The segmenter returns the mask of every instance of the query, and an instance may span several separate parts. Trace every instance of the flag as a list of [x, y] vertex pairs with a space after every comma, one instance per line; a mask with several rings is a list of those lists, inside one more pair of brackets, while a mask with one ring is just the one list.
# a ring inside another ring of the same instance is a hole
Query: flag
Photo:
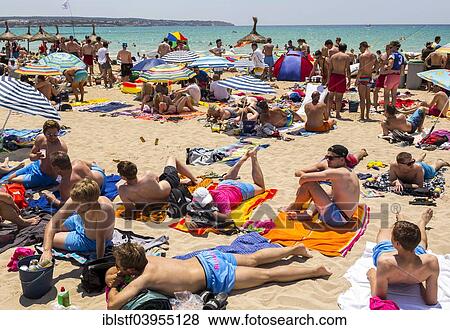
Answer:
[[69, 9], [69, 0], [65, 0], [63, 4], [62, 3], [62, 8], [66, 10]]

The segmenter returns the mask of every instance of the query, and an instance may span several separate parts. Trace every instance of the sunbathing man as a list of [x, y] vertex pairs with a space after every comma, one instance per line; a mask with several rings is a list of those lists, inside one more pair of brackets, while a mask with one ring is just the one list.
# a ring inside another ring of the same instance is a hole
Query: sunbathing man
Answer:
[[11, 195], [9, 194], [0, 186], [0, 224], [7, 220], [15, 224], [20, 228], [21, 228], [36, 224], [40, 221], [40, 217], [35, 217], [28, 219], [24, 219], [21, 215], [19, 207], [15, 203]]
[[43, 245], [44, 250], [40, 260], [40, 264], [45, 264], [52, 259], [52, 247], [73, 252], [96, 252], [96, 258], [103, 258], [107, 246], [112, 245], [112, 239], [115, 223], [115, 217], [113, 204], [108, 198], [100, 196], [100, 190], [98, 184], [90, 178], [86, 178], [75, 184], [70, 193], [70, 197], [62, 207], [52, 218], [46, 227]]
[[[328, 161], [325, 157], [324, 159], [315, 164], [302, 169], [296, 171], [295, 174], [296, 177], [300, 177], [304, 173], [312, 173], [326, 171], [329, 167]], [[355, 168], [362, 160], [368, 156], [367, 149], [362, 149], [354, 154], [349, 153], [345, 159], [346, 166], [351, 169]]]
[[[247, 152], [229, 171], [223, 178], [216, 189], [209, 191], [204, 188], [198, 188], [193, 194], [193, 200], [189, 208], [193, 210], [213, 210], [217, 222], [223, 222], [229, 219], [229, 215], [233, 209], [239, 206], [242, 202], [252, 198], [264, 192], [265, 188], [264, 177], [257, 158], [258, 146]], [[238, 175], [242, 165], [249, 159], [251, 159], [252, 165], [252, 173], [253, 183], [246, 183], [238, 181]], [[188, 215], [185, 224], [190, 229], [196, 229], [196, 225]]]
[[360, 64], [356, 79], [356, 85], [358, 89], [360, 100], [361, 115], [360, 118], [362, 121], [369, 120], [370, 109], [371, 105], [371, 100], [370, 96], [371, 90], [369, 85], [372, 80], [372, 74], [374, 70], [376, 65], [377, 59], [376, 55], [370, 51], [368, 43], [364, 41], [360, 43], [360, 47], [361, 55], [359, 56], [359, 60]]
[[419, 103], [421, 104], [416, 104], [409, 108], [403, 107], [402, 110], [396, 110], [403, 114], [409, 114], [413, 113], [418, 109], [423, 109], [427, 115], [438, 117], [447, 118], [447, 113], [449, 109], [449, 98], [445, 92], [441, 88], [436, 86], [437, 92], [430, 103], [424, 102]]
[[415, 133], [416, 131], [421, 132], [423, 131], [423, 126], [425, 118], [425, 111], [422, 109], [417, 109], [412, 115], [407, 118], [404, 114], [396, 115], [397, 109], [391, 105], [386, 106], [385, 114], [386, 120], [380, 123], [383, 131], [383, 136], [388, 136], [391, 131], [397, 130], [411, 134]]
[[277, 128], [288, 127], [292, 126], [296, 122], [302, 121], [302, 119], [296, 112], [289, 109], [282, 109], [277, 107], [270, 109], [268, 105], [267, 101], [259, 101], [256, 105], [256, 109], [260, 115], [259, 117], [262, 124], [270, 123]]
[[68, 149], [65, 143], [59, 139], [60, 126], [55, 120], [47, 120], [43, 126], [43, 133], [38, 136], [31, 151], [30, 156], [31, 164], [13, 173], [7, 180], [11, 183], [22, 183], [27, 189], [34, 188], [43, 188], [59, 184], [56, 180], [57, 176], [50, 162], [49, 155], [55, 152], [61, 151], [67, 153]]
[[371, 295], [383, 299], [387, 299], [388, 291], [388, 286], [392, 284], [399, 284], [408, 285], [419, 284], [424, 302], [428, 305], [434, 305], [438, 303], [438, 287], [439, 265], [437, 257], [426, 252], [428, 245], [428, 241], [426, 231], [426, 227], [432, 218], [434, 212], [428, 208], [422, 215], [419, 226], [407, 221], [397, 221], [392, 229], [380, 229], [377, 239], [377, 244], [373, 249], [373, 261], [377, 269], [372, 268], [367, 272], [367, 276], [370, 283], [371, 291]]
[[[328, 164], [328, 168], [317, 172], [311, 172], [307, 173], [300, 171], [296, 171], [296, 176], [300, 176], [300, 187], [297, 192], [296, 200], [287, 208], [288, 216], [295, 219], [311, 220], [312, 213], [316, 211], [310, 209], [306, 212], [297, 213], [307, 202], [313, 201], [322, 221], [328, 225], [334, 227], [340, 227], [350, 222], [355, 210], [358, 206], [360, 193], [359, 179], [346, 164], [346, 158], [348, 155], [348, 150], [344, 146], [338, 145], [334, 145], [329, 148], [326, 157]], [[319, 185], [324, 181], [330, 181], [332, 190], [330, 195]]]
[[320, 101], [320, 92], [316, 91], [312, 93], [312, 102], [305, 105], [306, 120], [305, 127], [306, 130], [312, 132], [327, 132], [332, 129], [335, 124], [336, 124], [336, 120], [329, 118], [329, 112], [326, 104]]
[[396, 162], [391, 163], [389, 171], [389, 180], [394, 192], [401, 192], [405, 189], [413, 189], [422, 188], [424, 184], [424, 180], [429, 180], [435, 177], [436, 174], [441, 168], [450, 166], [450, 164], [441, 159], [437, 160], [434, 166], [428, 164], [423, 162], [426, 155], [425, 153], [416, 161], [409, 152], [400, 152], [396, 158]]
[[89, 178], [95, 181], [100, 188], [101, 195], [105, 194], [105, 182], [106, 176], [104, 170], [99, 167], [96, 163], [89, 163], [78, 160], [71, 162], [69, 156], [63, 152], [56, 152], [50, 155], [50, 161], [56, 174], [62, 178], [58, 188], [62, 199], [58, 200], [52, 193], [44, 193], [50, 203], [54, 203], [55, 206], [59, 208], [70, 198], [70, 193], [74, 185], [84, 179]]
[[117, 166], [119, 174], [126, 183], [120, 186], [118, 190], [121, 199], [125, 207], [125, 218], [131, 218], [133, 211], [141, 208], [147, 204], [154, 203], [167, 202], [172, 189], [178, 188], [181, 184], [179, 174], [188, 178], [193, 184], [197, 184], [197, 179], [183, 163], [173, 157], [169, 157], [164, 168], [163, 174], [159, 175], [149, 172], [145, 173], [143, 177], [137, 177], [137, 168], [135, 164], [127, 161], [121, 161]]
[[[117, 266], [109, 269], [106, 275], [106, 282], [110, 289], [108, 303], [108, 309], [119, 309], [145, 289], [155, 290], [169, 296], [173, 296], [175, 292], [186, 291], [197, 293], [207, 290], [216, 294], [222, 292], [229, 293], [234, 290], [253, 288], [268, 283], [292, 282], [311, 278], [326, 277], [332, 275], [331, 271], [324, 266], [311, 267], [287, 265], [270, 268], [259, 268], [258, 266], [276, 262], [291, 256], [311, 257], [307, 249], [301, 244], [291, 247], [262, 249], [253, 254], [243, 255], [224, 253], [217, 250], [205, 251], [188, 260], [181, 260], [157, 257], [146, 257], [143, 247], [132, 243], [127, 243], [117, 247], [114, 251]], [[135, 278], [121, 292], [117, 290], [125, 285], [125, 277]]]

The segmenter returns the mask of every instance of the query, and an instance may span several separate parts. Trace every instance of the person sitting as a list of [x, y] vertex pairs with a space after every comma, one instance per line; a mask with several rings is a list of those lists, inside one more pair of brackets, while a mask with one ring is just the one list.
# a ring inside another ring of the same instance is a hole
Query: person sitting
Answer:
[[169, 95], [169, 89], [167, 83], [157, 83], [155, 87], [155, 92], [167, 96]]
[[86, 253], [91, 252], [96, 252], [96, 259], [104, 257], [106, 247], [111, 246], [115, 223], [115, 218], [114, 207], [111, 201], [106, 197], [100, 196], [100, 189], [97, 183], [93, 180], [89, 178], [85, 178], [74, 185], [70, 193], [70, 197], [66, 202], [51, 219], [45, 229], [43, 245], [43, 253], [40, 259], [40, 264], [45, 264], [52, 260], [52, 248], [63, 249], [72, 252]]
[[183, 163], [173, 157], [169, 157], [164, 168], [163, 173], [159, 176], [151, 172], [146, 173], [140, 177], [137, 176], [138, 171], [137, 167], [134, 163], [127, 161], [120, 161], [117, 166], [118, 172], [122, 179], [125, 180], [125, 184], [119, 186], [118, 192], [125, 207], [125, 218], [131, 218], [132, 212], [136, 209], [142, 208], [145, 204], [155, 202], [167, 202], [173, 189], [178, 189], [182, 183], [178, 174], [185, 176], [194, 184], [197, 184], [197, 179]]
[[44, 188], [59, 184], [56, 180], [57, 176], [51, 164], [50, 159], [46, 156], [59, 151], [66, 153], [68, 152], [68, 148], [64, 141], [59, 138], [60, 127], [59, 123], [53, 120], [47, 120], [43, 126], [43, 134], [38, 135], [32, 148], [29, 156], [32, 163], [29, 165], [5, 177], [10, 183], [20, 183], [24, 185], [26, 189], [37, 188]]
[[15, 203], [13, 197], [9, 194], [0, 186], [0, 225], [6, 220], [16, 225], [20, 228], [28, 227], [28, 226], [37, 224], [40, 220], [39, 216], [27, 219], [26, 219], [21, 216], [21, 212], [19, 208]]
[[305, 127], [306, 130], [312, 132], [327, 132], [331, 130], [336, 123], [336, 120], [329, 118], [329, 112], [326, 104], [320, 101], [320, 93], [316, 90], [312, 95], [312, 102], [305, 105], [306, 120]]
[[192, 78], [188, 80], [189, 85], [186, 87], [179, 90], [175, 93], [174, 103], [176, 103], [176, 101], [184, 96], [187, 96], [191, 106], [198, 106], [201, 99], [201, 92], [200, 88], [196, 83], [196, 78]]
[[383, 136], [388, 136], [391, 131], [398, 130], [407, 133], [412, 134], [416, 132], [416, 131], [421, 132], [423, 131], [423, 126], [425, 118], [425, 112], [423, 109], [419, 109], [415, 110], [411, 116], [407, 118], [404, 114], [396, 115], [397, 109], [391, 105], [387, 105], [385, 112], [385, 121], [381, 122], [382, 132], [383, 130]]
[[413, 189], [422, 188], [424, 184], [424, 180], [429, 180], [435, 177], [437, 171], [444, 167], [450, 166], [450, 164], [441, 159], [437, 160], [434, 166], [429, 165], [423, 161], [426, 156], [425, 153], [421, 155], [417, 161], [413, 158], [411, 154], [406, 152], [400, 152], [396, 158], [396, 162], [391, 163], [389, 170], [389, 180], [394, 192], [401, 192], [405, 189]]
[[153, 101], [155, 94], [155, 90], [151, 83], [144, 83], [142, 88], [141, 95], [141, 111], [144, 111], [147, 107], [152, 110], [153, 108]]
[[[324, 159], [312, 165], [296, 171], [295, 174], [296, 177], [300, 177], [304, 173], [310, 173], [321, 172], [325, 170], [329, 169], [329, 162], [325, 157]], [[367, 149], [360, 149], [356, 154], [349, 153], [345, 159], [346, 166], [351, 169], [355, 168], [362, 160], [368, 156]]]
[[408, 108], [404, 107], [403, 106], [402, 110], [396, 110], [403, 114], [409, 114], [413, 113], [418, 109], [423, 109], [427, 115], [438, 117], [445, 118], [447, 117], [447, 113], [449, 109], [449, 98], [445, 92], [439, 87], [435, 86], [436, 93], [430, 103], [424, 102], [419, 103]]
[[[250, 255], [224, 253], [217, 250], [203, 251], [194, 258], [183, 260], [146, 256], [144, 248], [138, 244], [126, 243], [114, 249], [117, 266], [109, 269], [106, 275], [106, 285], [111, 288], [108, 299], [107, 309], [119, 309], [145, 289], [151, 289], [169, 296], [173, 296], [175, 292], [186, 291], [197, 293], [207, 290], [215, 294], [222, 292], [229, 293], [234, 290], [254, 288], [270, 282], [291, 282], [311, 278], [326, 277], [332, 274], [330, 270], [324, 266], [303, 266], [286, 265], [270, 268], [259, 268], [259, 266], [276, 262], [291, 256], [310, 258], [310, 253], [302, 244], [292, 247], [262, 249]], [[133, 278], [130, 283], [120, 290], [126, 283], [125, 278]]]
[[56, 98], [58, 94], [56, 90], [53, 86], [44, 76], [40, 75], [38, 76], [37, 77], [37, 82], [35, 86], [36, 89], [40, 92], [50, 101], [56, 101]]
[[[193, 200], [190, 206], [193, 211], [211, 210], [215, 219], [219, 222], [224, 222], [229, 219], [230, 214], [233, 209], [239, 206], [242, 202], [252, 198], [264, 192], [265, 188], [264, 176], [257, 158], [258, 146], [254, 149], [247, 151], [245, 155], [233, 166], [214, 190], [209, 191], [205, 188], [199, 188], [194, 191], [193, 196]], [[238, 181], [238, 175], [242, 165], [249, 159], [251, 159], [252, 167], [252, 173], [253, 183], [246, 183]], [[186, 216], [185, 225], [190, 229], [194, 229], [198, 227], [190, 216]]]
[[208, 94], [208, 87], [210, 80], [209, 76], [208, 75], [205, 71], [201, 70], [197, 67], [194, 67], [193, 70], [195, 74], [196, 74], [194, 78], [195, 78], [199, 87], [201, 91], [201, 97], [205, 99], [207, 98]]
[[224, 87], [219, 85], [220, 77], [218, 74], [214, 74], [213, 77], [213, 81], [210, 85], [209, 92], [209, 96], [210, 100], [215, 100], [225, 102], [229, 100], [230, 96], [228, 89]]
[[89, 163], [79, 160], [75, 160], [72, 162], [67, 154], [63, 152], [55, 152], [50, 155], [50, 161], [56, 173], [61, 179], [58, 189], [62, 198], [59, 200], [52, 194], [48, 193], [44, 193], [50, 203], [54, 203], [55, 206], [59, 208], [70, 198], [70, 193], [74, 185], [85, 178], [89, 178], [95, 181], [100, 188], [101, 195], [105, 194], [106, 175], [103, 169], [102, 169], [95, 163]]
[[377, 268], [371, 268], [367, 273], [367, 277], [369, 281], [371, 290], [371, 295], [383, 299], [387, 299], [388, 291], [388, 286], [393, 284], [412, 285], [416, 284], [420, 285], [420, 291], [425, 304], [430, 305], [434, 305], [438, 303], [438, 278], [440, 270], [438, 260], [436, 256], [427, 253], [428, 241], [426, 231], [426, 227], [433, 217], [433, 210], [427, 209], [422, 215], [418, 225], [407, 221], [397, 221], [392, 229], [380, 229], [377, 238], [377, 244], [373, 249], [373, 263]]
[[[69, 83], [71, 83], [72, 90], [75, 96], [75, 102], [80, 102], [78, 101], [84, 102], [84, 87], [87, 82], [89, 75], [87, 71], [83, 69], [77, 68], [72, 68], [64, 71], [63, 74], [66, 78]], [[80, 100], [78, 97], [78, 91], [80, 92], [81, 98]]]
[[261, 124], [271, 123], [276, 128], [288, 127], [292, 126], [295, 122], [299, 122], [303, 120], [296, 112], [289, 109], [274, 108], [270, 109], [268, 105], [267, 101], [260, 101], [256, 103], [256, 108], [260, 115], [259, 117]]
[[[298, 170], [295, 174], [299, 179], [300, 186], [298, 190], [295, 202], [288, 206], [286, 210], [289, 218], [300, 220], [311, 220], [314, 212], [318, 211], [320, 219], [326, 224], [332, 227], [341, 227], [352, 221], [352, 217], [359, 204], [360, 189], [359, 180], [356, 174], [347, 166], [346, 159], [349, 153], [346, 147], [339, 145], [333, 145], [328, 151], [325, 157], [328, 163], [328, 168], [315, 172], [306, 173]], [[328, 194], [319, 184], [324, 181], [331, 181], [331, 194]], [[305, 204], [312, 200], [314, 203], [315, 210], [310, 209], [306, 212], [299, 212]]]

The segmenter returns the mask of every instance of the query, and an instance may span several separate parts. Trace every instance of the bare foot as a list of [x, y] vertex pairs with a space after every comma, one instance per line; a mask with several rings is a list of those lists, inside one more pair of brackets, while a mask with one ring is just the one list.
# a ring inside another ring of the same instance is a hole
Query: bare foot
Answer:
[[361, 155], [363, 158], [368, 156], [368, 154], [367, 150], [363, 148], [362, 150], [361, 148]]
[[19, 225], [18, 226], [22, 228], [23, 228], [34, 225], [38, 224], [40, 221], [40, 217], [34, 217], [32, 218], [27, 219], [21, 218], [21, 219], [23, 222]]
[[293, 252], [292, 251], [293, 255], [295, 255], [300, 256], [308, 258], [312, 258], [313, 256], [310, 252], [304, 245], [300, 243], [300, 244], [295, 246]]
[[317, 276], [320, 277], [324, 277], [329, 276], [333, 274], [331, 270], [327, 267], [323, 265], [318, 267], [317, 268]]
[[439, 159], [440, 162], [441, 160], [442, 164], [443, 162], [442, 167], [450, 167], [450, 163], [447, 162], [442, 159]]
[[429, 208], [423, 212], [421, 216], [421, 221], [423, 221], [425, 225], [426, 226], [431, 220], [433, 216], [433, 210], [430, 208]]
[[250, 157], [255, 158], [257, 155], [259, 148], [259, 146], [257, 146], [247, 152], [247, 155]]

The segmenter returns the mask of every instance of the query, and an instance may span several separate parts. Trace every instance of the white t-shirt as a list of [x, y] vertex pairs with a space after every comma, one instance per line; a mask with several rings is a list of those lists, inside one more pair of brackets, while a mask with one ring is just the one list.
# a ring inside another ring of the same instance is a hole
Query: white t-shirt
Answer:
[[187, 85], [186, 89], [191, 97], [192, 97], [195, 103], [195, 105], [198, 105], [201, 99], [201, 92], [200, 87], [196, 84], [192, 84], [188, 86]]
[[256, 49], [252, 54], [251, 56], [251, 60], [252, 60], [256, 68], [263, 68], [265, 67], [264, 60], [264, 56], [261, 50], [260, 49]]
[[219, 81], [215, 81], [210, 84], [210, 91], [214, 96], [216, 100], [226, 100], [230, 97], [229, 96], [228, 90], [224, 87], [219, 85]]
[[97, 53], [98, 59], [98, 63], [101, 64], [105, 64], [107, 61], [106, 55], [108, 54], [109, 56], [109, 52], [107, 48], [103, 47], [104, 48], [100, 48]]

